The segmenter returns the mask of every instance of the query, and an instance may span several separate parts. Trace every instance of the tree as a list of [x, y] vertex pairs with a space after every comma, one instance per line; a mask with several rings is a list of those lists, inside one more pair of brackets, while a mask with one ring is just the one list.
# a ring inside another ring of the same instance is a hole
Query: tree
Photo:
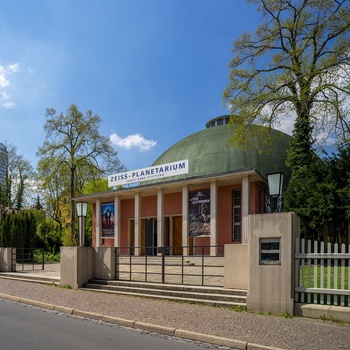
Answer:
[[34, 244], [36, 232], [36, 223], [35, 216], [32, 210], [23, 210], [19, 212], [15, 211], [2, 211], [0, 214], [1, 217], [0, 222], [0, 245], [3, 247], [34, 248]]
[[339, 143], [337, 149], [337, 153], [327, 158], [326, 162], [328, 166], [330, 176], [326, 179], [327, 183], [334, 184], [332, 194], [334, 199], [333, 202], [333, 210], [330, 212], [332, 216], [332, 220], [330, 220], [329, 234], [331, 242], [335, 242], [349, 244], [348, 237], [350, 218], [350, 147], [349, 140]]
[[65, 205], [69, 197], [69, 187], [67, 181], [68, 177], [63, 171], [63, 167], [61, 167], [55, 172], [51, 170], [56, 168], [56, 159], [48, 159], [40, 159], [37, 166], [38, 171], [37, 174], [37, 181], [38, 187], [44, 200], [46, 214], [57, 223], [62, 230], [64, 223], [63, 206]]
[[226, 104], [231, 109], [231, 123], [238, 125], [231, 140], [241, 145], [251, 140], [250, 133], [254, 131], [250, 124], [261, 124], [271, 127], [289, 119], [295, 120], [287, 162], [292, 172], [286, 195], [286, 209], [299, 209], [303, 219], [309, 221], [309, 229], [312, 216], [319, 212], [315, 206], [324, 200], [315, 195], [315, 185], [318, 184], [320, 163], [315, 153], [317, 141], [321, 144], [329, 136], [334, 136], [339, 139], [345, 138], [349, 130], [349, 108], [348, 100], [350, 93], [350, 2], [345, 0], [247, 0], [257, 6], [257, 10], [262, 13], [262, 22], [253, 34], [245, 33], [233, 43], [233, 58], [230, 64], [230, 80], [223, 97]]
[[29, 161], [24, 159], [23, 155], [18, 154], [16, 145], [11, 144], [6, 144], [7, 156], [5, 173], [5, 181], [0, 190], [0, 204], [11, 209], [17, 210], [17, 211], [29, 206], [29, 198], [33, 193], [33, 188], [34, 184], [33, 180], [34, 176], [34, 170]]
[[347, 99], [350, 93], [349, 55], [350, 49], [350, 3], [344, 0], [247, 0], [257, 6], [258, 11], [262, 13], [263, 22], [253, 34], [245, 33], [233, 43], [233, 58], [230, 64], [230, 81], [224, 93], [224, 101], [230, 109], [233, 123], [238, 124], [239, 128], [232, 140], [239, 143], [250, 140], [246, 138], [250, 123], [256, 123], [271, 126], [280, 122], [286, 118], [296, 118], [292, 140], [292, 149], [297, 143], [298, 152], [291, 152], [288, 158], [289, 166], [297, 168], [309, 164], [312, 154], [312, 148], [318, 136], [349, 131]]
[[65, 115], [62, 113], [57, 115], [55, 109], [46, 109], [46, 121], [44, 125], [46, 136], [43, 146], [39, 148], [37, 155], [40, 159], [38, 165], [38, 174], [42, 174], [47, 187], [51, 182], [60, 181], [51, 188], [55, 189], [60, 188], [59, 198], [65, 188], [69, 194], [70, 212], [70, 232], [72, 241], [75, 241], [75, 208], [73, 200], [74, 197], [81, 194], [84, 184], [90, 179], [94, 179], [99, 178], [109, 173], [125, 170], [118, 157], [116, 152], [112, 147], [109, 139], [99, 134], [99, 126], [102, 120], [98, 115], [93, 115], [90, 109], [84, 114], [79, 111], [76, 105], [72, 104], [67, 110]]

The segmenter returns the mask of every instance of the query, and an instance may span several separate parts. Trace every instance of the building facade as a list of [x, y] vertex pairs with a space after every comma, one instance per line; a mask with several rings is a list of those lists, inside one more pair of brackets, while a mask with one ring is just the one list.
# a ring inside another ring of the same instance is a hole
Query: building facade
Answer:
[[[111, 191], [76, 197], [74, 201], [84, 201], [92, 205], [93, 218], [92, 236], [93, 246], [112, 246], [119, 247], [121, 253], [136, 255], [157, 255], [161, 249], [166, 249], [166, 254], [177, 255], [192, 255], [203, 253], [214, 256], [223, 254], [224, 244], [248, 243], [248, 215], [265, 211], [266, 174], [283, 171], [286, 184], [291, 174], [285, 163], [291, 137], [274, 129], [268, 130], [274, 143], [264, 149], [253, 146], [248, 149], [241, 149], [229, 144], [230, 133], [235, 131], [234, 126], [228, 126], [229, 116], [221, 116], [208, 122], [205, 129], [183, 139], [171, 147], [156, 160], [151, 167], [110, 176]], [[113, 180], [122, 180], [123, 188], [113, 187]], [[262, 135], [267, 129], [260, 126], [251, 126], [260, 130]], [[132, 177], [139, 181], [136, 186], [130, 184]], [[251, 140], [253, 145], [258, 144], [257, 140]]]

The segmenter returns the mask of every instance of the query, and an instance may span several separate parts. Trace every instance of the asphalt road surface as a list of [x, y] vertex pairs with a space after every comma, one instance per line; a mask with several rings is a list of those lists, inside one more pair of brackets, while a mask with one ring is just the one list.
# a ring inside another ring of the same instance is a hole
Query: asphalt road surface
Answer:
[[0, 299], [0, 350], [7, 350], [21, 349], [30, 350], [60, 350], [64, 349], [83, 350], [87, 350], [91, 349], [98, 350], [112, 349], [123, 350], [148, 350], [152, 349], [181, 350], [196, 350], [200, 349], [200, 344], [189, 341], [140, 331], [119, 326], [78, 317], [40, 309], [25, 305]]

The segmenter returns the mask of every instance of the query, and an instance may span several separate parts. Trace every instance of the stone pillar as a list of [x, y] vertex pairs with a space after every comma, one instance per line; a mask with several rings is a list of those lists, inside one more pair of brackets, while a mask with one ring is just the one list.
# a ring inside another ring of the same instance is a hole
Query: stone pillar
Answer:
[[7, 248], [1, 247], [0, 250], [0, 272], [7, 272], [16, 271], [15, 260], [12, 259], [13, 254], [15, 258], [16, 254], [16, 248]]
[[135, 236], [134, 243], [135, 241], [135, 246], [134, 253], [135, 251], [135, 256], [137, 256], [141, 255], [141, 195], [138, 191], [135, 195], [134, 199], [135, 205], [134, 207], [135, 213], [134, 212], [135, 220], [134, 226], [135, 224], [134, 231]]
[[63, 286], [68, 285], [75, 289], [80, 288], [87, 282], [94, 277], [94, 262], [95, 252], [94, 248], [85, 246], [83, 247], [60, 247], [60, 285]]
[[210, 184], [210, 244], [211, 246], [210, 251], [210, 255], [213, 256], [217, 256], [218, 251], [217, 242], [217, 222], [218, 206], [217, 185], [216, 181], [212, 181]]
[[293, 315], [294, 297], [294, 278], [293, 274], [294, 258], [294, 246], [295, 238], [299, 236], [300, 232], [300, 221], [298, 216], [294, 213], [290, 212], [284, 213], [260, 214], [249, 215], [249, 286], [247, 300], [247, 309], [256, 312], [270, 312], [280, 314], [287, 312]]
[[188, 256], [189, 252], [188, 246], [188, 242], [189, 222], [189, 193], [188, 186], [183, 186], [182, 191], [182, 238], [183, 254], [184, 256]]

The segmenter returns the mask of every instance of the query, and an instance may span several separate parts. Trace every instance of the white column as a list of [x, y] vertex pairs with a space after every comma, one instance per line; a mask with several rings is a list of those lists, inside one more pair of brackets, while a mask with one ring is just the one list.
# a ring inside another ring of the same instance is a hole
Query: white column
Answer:
[[96, 223], [95, 229], [96, 247], [100, 247], [101, 239], [101, 203], [100, 199], [97, 199], [96, 202]]
[[217, 185], [216, 181], [212, 181], [210, 184], [210, 244], [211, 246], [210, 251], [210, 255], [213, 256], [217, 256], [218, 249], [217, 246], [217, 222], [218, 208], [217, 210], [218, 204]]
[[136, 256], [142, 255], [141, 254], [141, 204], [141, 195], [138, 191], [135, 195], [134, 200], [135, 206], [134, 211], [135, 209], [134, 217], [135, 215], [135, 223], [134, 232], [135, 236], [134, 243], [136, 248], [134, 249], [135, 255]]
[[188, 241], [189, 221], [189, 193], [188, 186], [183, 186], [182, 191], [182, 246], [186, 248], [183, 248], [183, 254], [184, 256], [188, 256], [189, 252], [188, 245]]
[[117, 195], [114, 199], [114, 212], [115, 216], [114, 221], [114, 245], [115, 247], [119, 247], [120, 245], [120, 199]]
[[242, 217], [241, 238], [241, 243], [243, 244], [247, 244], [249, 239], [248, 234], [249, 234], [248, 229], [248, 218], [250, 211], [250, 180], [249, 176], [244, 176], [242, 179]]
[[164, 194], [162, 189], [157, 190], [157, 247], [164, 247], [165, 242], [164, 237]]

